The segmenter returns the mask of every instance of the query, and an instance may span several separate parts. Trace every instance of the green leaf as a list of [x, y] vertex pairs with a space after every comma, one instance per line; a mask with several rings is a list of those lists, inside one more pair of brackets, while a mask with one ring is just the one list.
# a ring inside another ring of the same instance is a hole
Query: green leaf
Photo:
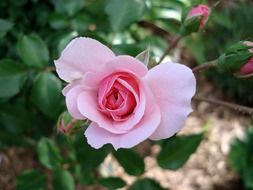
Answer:
[[74, 148], [76, 157], [81, 166], [82, 171], [84, 175], [83, 177], [86, 177], [87, 173], [97, 168], [104, 160], [108, 153], [106, 147], [104, 147], [98, 150], [97, 149], [93, 149], [86, 141], [86, 139], [83, 134], [77, 135], [74, 141]]
[[245, 130], [244, 137], [240, 139], [236, 138], [231, 145], [230, 151], [228, 157], [228, 163], [232, 169], [239, 173], [240, 177], [241, 177], [244, 184], [248, 189], [253, 189], [253, 180], [252, 182], [253, 176], [253, 156], [252, 152], [253, 142], [253, 130], [252, 126]]
[[99, 180], [99, 184], [103, 185], [104, 186], [109, 189], [113, 190], [119, 188], [124, 188], [122, 187], [126, 186], [126, 182], [125, 181], [118, 177], [109, 177], [107, 178], [103, 178]]
[[54, 6], [56, 11], [60, 13], [66, 13], [69, 15], [67, 16], [72, 16], [78, 12], [79, 10], [83, 8], [84, 4], [84, 0], [51, 0], [51, 2], [52, 2]]
[[17, 181], [16, 189], [19, 190], [45, 190], [46, 188], [46, 182], [47, 178], [45, 174], [41, 171], [36, 169], [30, 169], [32, 170], [27, 170], [23, 172], [18, 176]]
[[27, 78], [27, 73], [23, 67], [23, 66], [11, 60], [6, 60], [8, 59], [4, 60], [1, 60], [0, 63], [0, 98], [8, 98], [13, 96], [20, 92]]
[[74, 190], [75, 186], [74, 180], [72, 176], [67, 170], [62, 169], [58, 169], [54, 171], [53, 176], [52, 182], [53, 188], [53, 189], [58, 190], [58, 189], [61, 190]]
[[0, 20], [0, 38], [4, 37], [7, 32], [12, 29], [13, 25], [13, 23], [7, 20], [1, 19]]
[[61, 97], [61, 89], [62, 87], [61, 82], [56, 76], [49, 72], [42, 72], [37, 75], [35, 79], [33, 84], [32, 93], [31, 97], [34, 104], [45, 114], [52, 117], [56, 116], [58, 114], [60, 105]]
[[34, 116], [32, 113], [28, 114], [26, 113], [30, 112], [26, 109], [25, 109], [24, 105], [18, 106], [14, 104], [9, 104], [11, 105], [1, 106], [0, 117], [0, 121], [1, 127], [3, 127], [9, 132], [13, 135], [14, 134], [20, 134], [26, 129], [30, 128], [30, 129], [34, 127]]
[[247, 166], [247, 158], [248, 154], [246, 146], [247, 146], [247, 144], [239, 139], [235, 139], [231, 147], [228, 157], [228, 162], [230, 166], [233, 169], [238, 172], [241, 172], [245, 170], [243, 169], [248, 169]]
[[74, 173], [77, 180], [82, 184], [86, 185], [90, 185], [96, 183], [95, 181], [97, 180], [93, 179], [96, 177], [92, 175], [92, 172], [88, 171], [85, 169], [82, 168], [84, 167], [79, 164], [76, 164], [74, 167]]
[[91, 27], [90, 23], [94, 21], [89, 17], [88, 18], [87, 14], [81, 13], [77, 15], [72, 19], [71, 20], [70, 24], [72, 29], [75, 31], [78, 31], [78, 33], [81, 33], [89, 30], [90, 25]]
[[56, 146], [50, 139], [44, 137], [42, 138], [41, 138], [37, 146], [37, 150], [39, 159], [42, 165], [43, 164], [46, 168], [51, 169], [56, 168], [60, 166], [61, 161], [61, 157], [59, 149]]
[[250, 167], [244, 171], [243, 176], [242, 174], [243, 178], [243, 181], [246, 187], [250, 189], [248, 190], [252, 190], [253, 188], [253, 179], [252, 181], [253, 177], [253, 165], [250, 166], [252, 167]]
[[18, 44], [18, 51], [19, 55], [25, 64], [30, 67], [38, 68], [42, 68], [46, 66], [48, 64], [49, 60], [49, 52], [47, 47], [44, 41], [38, 36], [34, 34], [32, 35], [24, 36], [19, 39]]
[[148, 178], [143, 178], [145, 179], [138, 180], [128, 189], [131, 190], [166, 190], [160, 186], [160, 184], [152, 179]]
[[49, 23], [52, 28], [57, 30], [67, 28], [68, 26], [68, 19], [66, 15], [57, 13], [52, 13], [51, 15], [50, 13], [49, 19]]
[[19, 138], [13, 138], [13, 133], [11, 133], [2, 129], [1, 128], [0, 139], [0, 149], [5, 148], [9, 148], [10, 146], [25, 147], [34, 147], [34, 145], [33, 141], [31, 141], [30, 137], [27, 137], [23, 135], [20, 135]]
[[105, 10], [107, 14], [109, 17], [110, 24], [112, 28], [114, 31], [118, 31], [122, 30], [127, 26], [136, 21], [140, 20], [143, 15], [145, 8], [145, 1], [141, 0], [129, 0], [125, 1], [119, 0], [109, 0], [108, 2]]
[[167, 169], [176, 170], [183, 166], [189, 158], [196, 150], [202, 140], [203, 134], [201, 133], [202, 134], [197, 134], [186, 136], [175, 136], [165, 141], [162, 145], [162, 149], [157, 158], [158, 164], [163, 168]]
[[145, 166], [143, 158], [138, 154], [134, 151], [129, 149], [130, 150], [125, 149], [121, 149], [114, 152], [114, 156], [116, 157], [118, 161], [128, 174], [137, 176], [140, 175], [144, 173]]

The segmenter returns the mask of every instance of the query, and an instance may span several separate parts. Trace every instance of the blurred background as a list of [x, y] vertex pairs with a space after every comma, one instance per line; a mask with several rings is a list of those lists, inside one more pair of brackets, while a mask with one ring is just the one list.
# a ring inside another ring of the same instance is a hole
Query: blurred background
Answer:
[[[71, 190], [131, 189], [212, 190], [216, 189], [225, 190], [253, 189], [253, 138], [252, 115], [240, 113], [218, 106], [199, 101], [193, 101], [194, 112], [188, 118], [184, 128], [176, 137], [156, 142], [145, 141], [132, 150], [120, 150], [115, 152], [110, 145], [96, 151], [90, 147], [82, 135], [87, 123], [81, 121], [73, 123], [75, 131], [70, 131], [66, 134], [59, 133], [59, 125], [62, 119], [67, 123], [72, 121], [66, 111], [64, 98], [60, 90], [66, 85], [56, 75], [53, 60], [57, 59], [64, 48], [72, 39], [78, 36], [92, 37], [107, 45], [117, 54], [126, 54], [135, 56], [149, 47], [151, 56], [150, 64], [155, 65], [165, 50], [178, 34], [181, 24], [181, 13], [185, 8], [202, 2], [214, 8], [204, 31], [183, 37], [172, 51], [166, 56], [164, 61], [173, 60], [192, 67], [216, 59], [232, 44], [241, 40], [253, 40], [253, 4], [251, 0], [207, 1], [173, 0], [0, 0], [0, 6], [0, 172], [0, 190], [29, 190], [58, 189]], [[253, 79], [236, 79], [231, 74], [214, 69], [197, 74], [197, 95], [231, 102], [251, 107], [253, 106]]]

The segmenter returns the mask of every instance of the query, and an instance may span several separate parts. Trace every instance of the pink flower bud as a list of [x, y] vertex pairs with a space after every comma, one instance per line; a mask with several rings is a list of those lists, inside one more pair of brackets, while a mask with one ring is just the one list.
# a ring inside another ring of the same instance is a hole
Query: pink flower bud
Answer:
[[[253, 75], [253, 56], [248, 59], [248, 60], [240, 69], [235, 75], [238, 77], [245, 78]], [[253, 43], [253, 42], [249, 41], [244, 41], [243, 44], [247, 45], [245, 46], [251, 47], [251, 46], [253, 47]], [[253, 48], [249, 48], [249, 52], [252, 52], [253, 54]]]
[[253, 57], [251, 58], [250, 58], [246, 64], [242, 66], [238, 73], [237, 72], [236, 76], [241, 77], [248, 77], [253, 75]]
[[66, 125], [64, 121], [64, 119], [61, 119], [60, 123], [59, 121], [58, 130], [59, 132], [64, 134], [68, 132], [72, 127], [72, 123], [70, 123]]
[[201, 4], [199, 5], [198, 5], [192, 8], [189, 12], [186, 18], [186, 21], [196, 18], [199, 19], [199, 28], [202, 29], [203, 29], [207, 22], [210, 14], [210, 8], [206, 5]]

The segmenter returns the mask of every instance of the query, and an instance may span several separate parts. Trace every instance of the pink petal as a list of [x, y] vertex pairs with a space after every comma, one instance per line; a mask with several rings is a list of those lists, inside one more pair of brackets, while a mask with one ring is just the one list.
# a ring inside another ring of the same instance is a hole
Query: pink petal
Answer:
[[127, 120], [119, 122], [115, 121], [114, 121], [99, 110], [98, 106], [97, 93], [95, 90], [91, 90], [83, 91], [78, 97], [77, 103], [78, 109], [82, 115], [83, 115], [87, 118], [92, 121], [95, 121], [98, 125], [100, 127], [112, 133], [119, 134], [125, 133], [136, 125], [140, 121], [144, 114], [146, 107], [146, 95], [149, 96], [149, 94], [145, 94], [146, 92], [145, 88], [142, 83], [141, 85], [140, 83], [141, 93], [140, 91], [139, 103], [136, 107], [133, 114], [129, 116]]
[[[115, 128], [119, 128], [119, 129], [127, 131], [134, 127], [137, 123], [139, 123], [145, 113], [148, 109], [148, 107], [153, 108], [153, 106], [151, 105], [149, 106], [145, 104], [149, 103], [151, 104], [154, 102], [150, 101], [151, 102], [147, 101], [150, 99], [151, 100], [153, 99], [149, 96], [152, 96], [152, 94], [148, 93], [147, 88], [144, 86], [146, 85], [139, 80], [141, 79], [137, 79], [137, 82], [139, 82], [139, 89], [137, 90], [133, 90], [136, 88], [132, 88], [129, 84], [128, 86], [126, 81], [121, 81], [125, 86], [126, 87], [131, 91], [135, 98], [136, 107], [135, 108], [132, 114], [124, 121], [118, 122], [114, 122], [113, 124]], [[139, 95], [138, 96], [137, 91], [139, 91]], [[131, 104], [131, 102], [128, 103]]]
[[87, 118], [83, 116], [79, 111], [77, 107], [77, 99], [80, 94], [85, 90], [83, 85], [78, 85], [73, 87], [66, 93], [66, 105], [68, 109], [68, 111], [73, 118], [78, 119], [85, 119]]
[[[117, 122], [111, 121], [111, 124], [106, 125], [102, 123], [104, 120], [97, 122], [98, 115], [101, 115], [102, 113], [97, 114], [97, 116], [88, 113], [86, 112], [90, 112], [86, 109], [80, 110], [87, 118], [93, 121], [96, 121], [99, 126], [108, 130], [113, 133], [120, 133], [125, 132], [132, 128], [134, 126], [140, 121], [144, 114], [146, 107], [146, 89], [145, 84], [142, 83], [140, 78], [138, 76], [134, 76], [133, 72], [125, 73], [125, 75], [128, 75], [132, 77], [136, 78], [136, 82], [138, 83], [139, 89], [137, 89], [133, 84], [132, 86], [133, 88], [129, 91], [132, 91], [136, 99], [136, 109], [135, 109], [133, 114], [129, 116], [130, 117], [126, 120], [121, 122]], [[86, 85], [90, 86], [90, 87], [94, 86], [94, 85], [98, 87], [101, 81], [107, 76], [112, 74], [113, 70], [107, 75], [101, 71], [96, 74], [88, 73], [84, 80]], [[134, 69], [131, 69], [137, 72], [142, 70], [142, 76], [144, 75], [147, 70], [146, 66], [144, 66], [141, 62], [141, 65], [139, 65]], [[89, 101], [85, 101], [85, 97], [83, 97], [82, 103], [82, 107], [88, 107]], [[119, 72], [124, 71], [124, 63], [122, 66], [119, 62], [118, 64], [121, 66]], [[133, 92], [135, 91], [139, 91], [139, 97], [137, 100], [137, 95]], [[116, 69], [117, 67], [117, 63], [110, 62], [111, 63], [106, 64], [106, 65], [110, 64], [114, 64]], [[95, 99], [94, 100], [94, 104], [96, 104], [97, 100]], [[98, 112], [96, 107], [90, 109], [96, 109], [96, 112]], [[129, 72], [130, 67], [129, 70], [125, 70], [127, 72]], [[117, 72], [115, 72], [115, 75], [117, 75]], [[94, 95], [94, 97], [97, 97], [97, 95]], [[140, 66], [140, 69], [136, 69], [139, 67]], [[141, 72], [138, 73], [141, 74]], [[129, 56], [124, 56], [127, 57]]]
[[59, 59], [55, 61], [56, 70], [60, 78], [67, 82], [71, 82], [74, 80], [82, 78], [86, 72], [96, 72], [102, 65], [111, 60], [115, 57], [114, 53], [107, 47], [99, 42], [91, 38], [79, 37], [72, 40], [69, 44], [63, 51]]
[[113, 124], [112, 119], [107, 116], [101, 112], [99, 111], [97, 99], [97, 92], [92, 90], [86, 90], [88, 91], [84, 91], [78, 96], [77, 103], [78, 109], [82, 115], [83, 115], [87, 118], [92, 121], [96, 121], [100, 127], [105, 129], [113, 133], [118, 134], [125, 133], [126, 131], [119, 128], [115, 128]]
[[112, 60], [101, 67], [100, 68], [97, 72], [98, 73], [87, 73], [87, 74], [84, 78], [85, 83], [90, 86], [97, 86], [105, 77], [110, 75], [114, 73], [121, 72], [131, 73], [132, 74], [139, 77], [142, 77], [146, 75], [148, 71], [147, 67], [141, 62], [138, 60], [130, 56], [124, 55], [120, 56], [117, 56]]
[[101, 147], [105, 144], [110, 143], [112, 144], [115, 150], [119, 149], [120, 148], [131, 148], [145, 140], [155, 131], [160, 122], [160, 117], [161, 117], [159, 109], [156, 105], [154, 108], [151, 112], [147, 114], [142, 118], [141, 122], [136, 125], [132, 130], [124, 134], [114, 134], [107, 131], [101, 128], [94, 122], [92, 122], [85, 132], [85, 135], [89, 144], [93, 147], [97, 149]]
[[250, 58], [250, 60], [248, 60], [248, 62], [242, 66], [239, 72], [240, 75], [248, 75], [253, 73], [253, 58]]
[[190, 17], [202, 15], [206, 17], [208, 17], [210, 13], [210, 8], [206, 5], [197, 5], [197, 6], [192, 8], [188, 14], [187, 18], [188, 17]]
[[183, 65], [174, 63], [165, 63], [157, 66], [150, 70], [144, 79], [147, 83], [153, 93], [155, 101], [158, 105], [160, 109], [161, 113], [161, 123], [157, 129], [150, 138], [154, 140], [158, 140], [170, 137], [180, 130], [183, 126], [186, 118], [192, 110], [191, 105], [191, 99], [195, 92], [196, 86], [196, 81], [194, 76], [191, 70], [187, 67]]
[[[72, 82], [66, 86], [62, 89], [62, 93], [65, 97], [67, 93], [74, 87], [80, 85], [84, 85], [84, 84], [83, 80], [76, 80]], [[87, 86], [86, 88], [88, 88]]]

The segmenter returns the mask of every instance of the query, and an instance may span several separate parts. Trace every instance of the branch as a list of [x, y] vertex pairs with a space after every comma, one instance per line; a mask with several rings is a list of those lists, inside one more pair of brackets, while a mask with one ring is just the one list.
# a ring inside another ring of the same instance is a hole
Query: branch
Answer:
[[138, 21], [138, 25], [143, 28], [150, 30], [153, 34], [161, 37], [168, 40], [171, 35], [169, 32], [158, 26], [151, 22], [147, 21], [140, 21], [139, 23]]
[[209, 68], [211, 68], [216, 67], [217, 61], [215, 60], [211, 61], [210, 61], [197, 66], [193, 68], [192, 67], [192, 72], [195, 73], [200, 72]]
[[167, 48], [167, 50], [166, 48], [163, 54], [158, 62], [158, 64], [160, 64], [168, 53], [174, 48], [176, 47], [181, 38], [181, 36], [177, 35], [179, 36], [175, 36], [172, 40], [170, 44]]
[[227, 102], [219, 100], [211, 99], [204, 97], [196, 96], [192, 98], [194, 99], [193, 100], [199, 101], [203, 101], [211, 104], [223, 106], [230, 109], [243, 113], [250, 114], [248, 115], [253, 115], [253, 108], [245, 106], [240, 105]]

